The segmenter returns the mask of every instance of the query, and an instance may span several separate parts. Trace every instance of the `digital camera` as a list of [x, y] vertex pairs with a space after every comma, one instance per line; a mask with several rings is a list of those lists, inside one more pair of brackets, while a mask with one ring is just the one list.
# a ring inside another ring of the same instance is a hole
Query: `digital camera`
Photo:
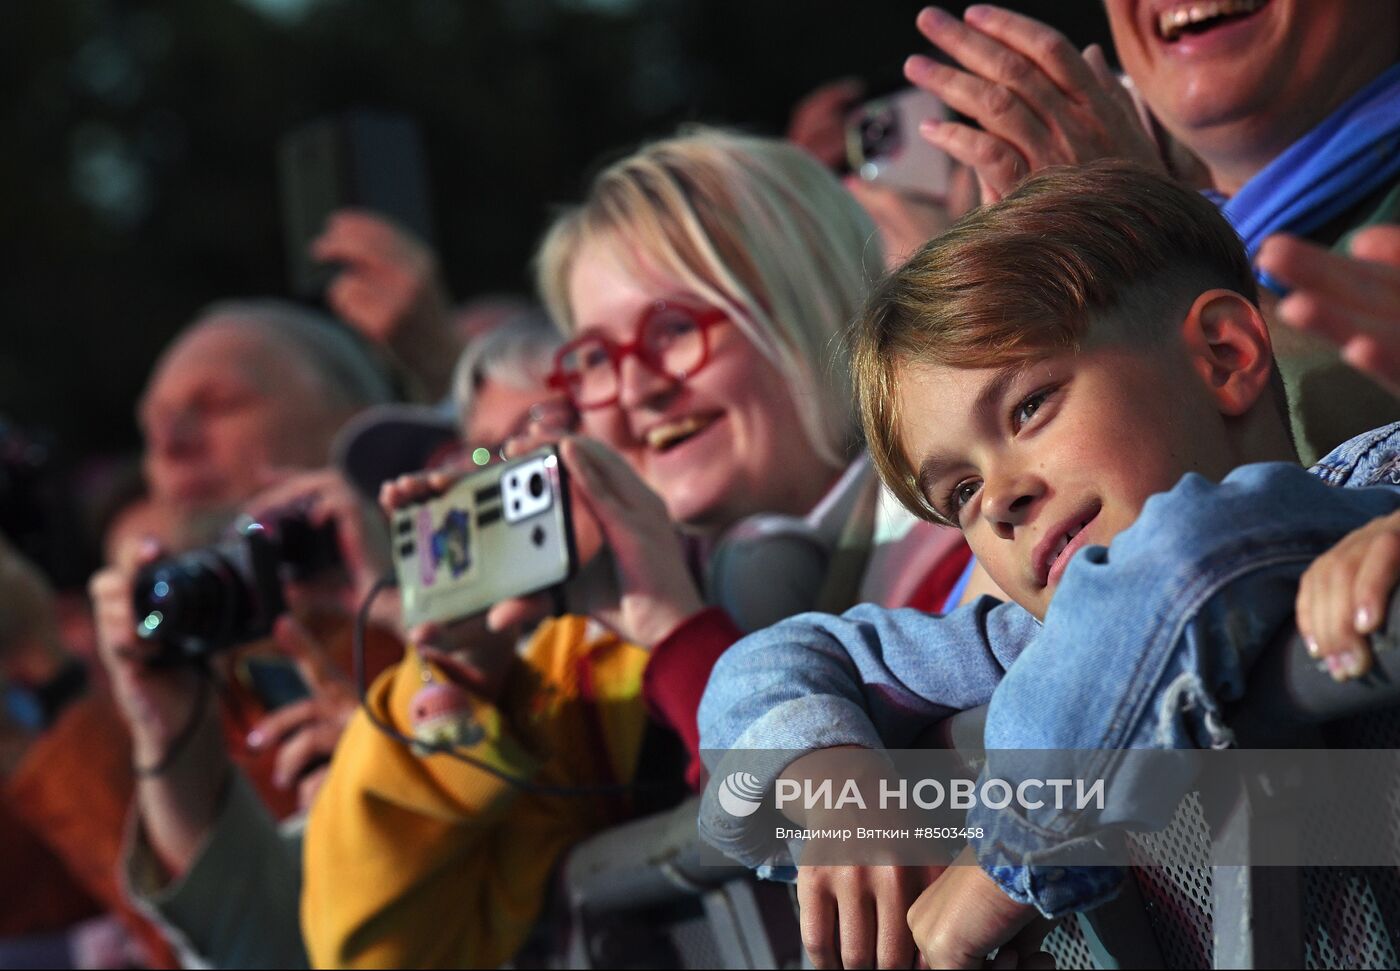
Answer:
[[236, 526], [234, 539], [149, 564], [138, 573], [132, 590], [138, 636], [162, 644], [165, 660], [194, 659], [269, 635], [277, 616], [285, 610], [284, 583], [307, 580], [341, 562], [334, 525], [313, 526], [302, 512], [293, 512], [263, 523], [244, 516]]

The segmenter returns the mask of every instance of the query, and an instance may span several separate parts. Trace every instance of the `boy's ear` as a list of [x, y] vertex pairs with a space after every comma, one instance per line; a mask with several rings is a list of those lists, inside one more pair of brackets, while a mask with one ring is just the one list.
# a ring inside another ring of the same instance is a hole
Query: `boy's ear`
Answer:
[[1213, 289], [1201, 293], [1192, 304], [1182, 324], [1182, 332], [1191, 364], [1214, 397], [1221, 414], [1237, 417], [1249, 411], [1262, 395], [1268, 393], [1274, 362], [1271, 340], [1267, 325], [1258, 308], [1246, 298], [1231, 290]]

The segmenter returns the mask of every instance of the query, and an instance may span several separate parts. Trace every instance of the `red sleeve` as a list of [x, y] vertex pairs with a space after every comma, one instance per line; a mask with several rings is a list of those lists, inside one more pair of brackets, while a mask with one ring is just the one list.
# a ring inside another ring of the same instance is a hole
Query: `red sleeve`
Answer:
[[674, 730], [684, 742], [689, 758], [686, 770], [686, 782], [695, 790], [700, 789], [705, 769], [700, 758], [697, 710], [713, 666], [724, 651], [744, 635], [724, 610], [711, 606], [689, 617], [653, 648], [643, 675], [643, 695], [648, 708], [654, 718]]

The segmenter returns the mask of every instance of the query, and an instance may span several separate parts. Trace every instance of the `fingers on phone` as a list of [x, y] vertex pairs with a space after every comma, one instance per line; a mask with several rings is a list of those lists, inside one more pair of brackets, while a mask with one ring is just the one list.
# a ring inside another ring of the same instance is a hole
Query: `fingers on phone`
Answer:
[[487, 626], [490, 631], [497, 632], [507, 630], [514, 626], [538, 622], [550, 614], [552, 607], [552, 600], [548, 594], [538, 594], [529, 597], [515, 598], [504, 600], [492, 606], [487, 615]]

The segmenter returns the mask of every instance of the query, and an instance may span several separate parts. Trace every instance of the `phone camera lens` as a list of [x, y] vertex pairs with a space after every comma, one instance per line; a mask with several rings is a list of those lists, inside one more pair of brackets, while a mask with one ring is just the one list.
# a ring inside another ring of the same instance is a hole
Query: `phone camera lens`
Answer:
[[534, 472], [529, 481], [529, 489], [530, 495], [534, 498], [538, 498], [542, 496], [544, 492], [545, 486], [543, 475], [538, 472]]

